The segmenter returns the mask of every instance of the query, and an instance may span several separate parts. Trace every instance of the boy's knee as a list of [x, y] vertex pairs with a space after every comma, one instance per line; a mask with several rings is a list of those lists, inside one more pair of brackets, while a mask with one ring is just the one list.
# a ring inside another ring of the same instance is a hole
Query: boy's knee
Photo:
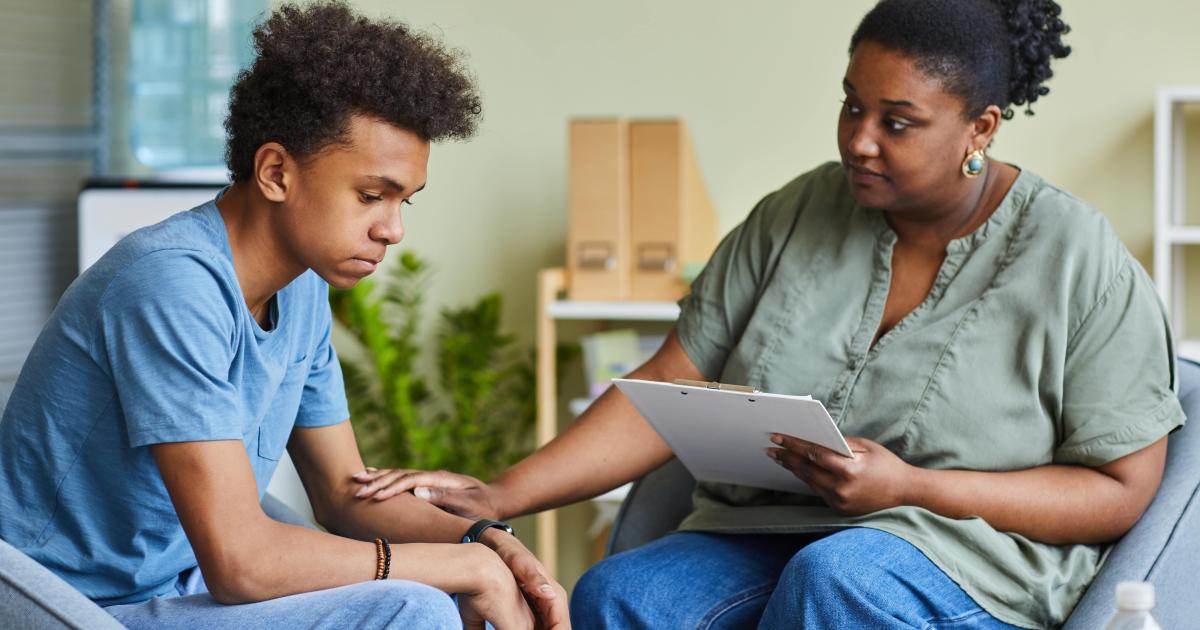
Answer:
[[346, 600], [346, 610], [362, 610], [364, 620], [371, 619], [363, 627], [398, 628], [461, 628], [461, 619], [455, 602], [446, 592], [424, 584], [400, 580], [384, 580], [361, 584]]

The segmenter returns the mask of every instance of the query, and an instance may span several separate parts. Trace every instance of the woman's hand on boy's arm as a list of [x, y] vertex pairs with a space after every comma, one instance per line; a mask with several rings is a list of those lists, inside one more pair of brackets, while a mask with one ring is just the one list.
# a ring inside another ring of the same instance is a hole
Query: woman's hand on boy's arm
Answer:
[[[355, 495], [362, 500], [382, 501], [409, 492], [450, 513], [472, 520], [483, 518], [499, 519], [508, 517], [497, 505], [497, 493], [488, 485], [470, 476], [442, 471], [421, 471], [368, 468], [352, 477], [364, 486]], [[480, 542], [488, 546], [502, 559], [512, 572], [538, 618], [546, 628], [568, 627], [567, 595], [564, 588], [549, 577], [549, 573], [541, 563], [516, 537], [497, 529], [489, 529], [482, 534]]]
[[471, 476], [445, 471], [430, 471], [395, 469], [367, 469], [352, 476], [354, 480], [363, 486], [355, 494], [356, 498], [380, 501], [408, 492], [450, 513], [473, 520], [481, 518], [501, 519], [512, 517], [503, 508], [499, 495], [493, 487]]
[[[363, 471], [354, 478], [364, 485], [363, 495], [378, 498], [399, 497], [409, 492], [454, 514], [498, 518], [508, 518], [554, 508], [599, 495], [645, 475], [667, 462], [672, 456], [670, 448], [618, 389], [610, 387], [569, 428], [487, 484], [467, 476], [439, 471]], [[687, 355], [676, 332], [672, 331], [652, 358], [630, 374], [630, 378], [663, 381], [679, 378], [702, 380], [705, 376]]]
[[[485, 550], [483, 545], [463, 545], [458, 543], [470, 526], [472, 520], [448, 513], [410, 494], [402, 493], [387, 501], [374, 501], [355, 498], [355, 494], [363, 486], [354, 479], [354, 471], [363, 471], [364, 467], [349, 422], [320, 428], [296, 428], [289, 443], [289, 450], [319, 521], [331, 531], [347, 536], [363, 539], [385, 534], [394, 542], [445, 542], [457, 547], [474, 547]], [[486, 551], [509, 571], [508, 581], [520, 588], [541, 625], [548, 628], [569, 628], [569, 618], [566, 595], [543, 571], [535, 575], [536, 559], [514, 536], [502, 555], [498, 548]], [[545, 580], [551, 584], [551, 595], [539, 589]]]

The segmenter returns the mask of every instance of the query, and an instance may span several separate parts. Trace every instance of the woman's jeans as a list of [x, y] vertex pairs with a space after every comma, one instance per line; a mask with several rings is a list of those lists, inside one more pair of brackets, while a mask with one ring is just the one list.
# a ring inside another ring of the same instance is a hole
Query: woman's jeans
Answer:
[[1015, 628], [992, 617], [915, 547], [897, 536], [873, 529], [855, 528], [824, 536], [787, 535], [727, 535], [692, 532], [676, 533], [649, 544], [611, 557], [592, 567], [575, 586], [571, 602], [571, 617], [575, 630], [598, 628], [644, 629], [743, 628]]

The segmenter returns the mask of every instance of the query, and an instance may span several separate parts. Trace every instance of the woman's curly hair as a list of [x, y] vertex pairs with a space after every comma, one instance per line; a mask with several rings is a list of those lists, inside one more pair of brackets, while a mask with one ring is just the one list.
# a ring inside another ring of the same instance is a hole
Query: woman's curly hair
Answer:
[[414, 32], [401, 23], [368, 19], [351, 11], [344, 3], [335, 0], [301, 8], [289, 3], [280, 7], [253, 32], [256, 57], [251, 67], [241, 72], [231, 91], [229, 114], [225, 121], [227, 139], [226, 162], [233, 182], [249, 180], [253, 171], [255, 151], [266, 142], [278, 142], [297, 158], [309, 157], [330, 144], [345, 142], [351, 115], [364, 115], [407, 129], [429, 141], [469, 138], [474, 132], [481, 112], [480, 97], [458, 51], [446, 48], [431, 36]]
[[963, 99], [967, 118], [978, 116], [990, 105], [1001, 107], [1005, 119], [1013, 118], [1013, 106], [1025, 106], [1027, 115], [1033, 115], [1032, 104], [1050, 92], [1044, 83], [1053, 76], [1050, 66], [1053, 59], [1066, 57], [1072, 51], [1061, 39], [1070, 29], [1061, 18], [1062, 8], [1053, 0], [881, 0], [863, 19], [851, 40], [851, 54], [862, 41], [870, 41], [913, 57], [922, 71], [943, 81], [946, 88]]

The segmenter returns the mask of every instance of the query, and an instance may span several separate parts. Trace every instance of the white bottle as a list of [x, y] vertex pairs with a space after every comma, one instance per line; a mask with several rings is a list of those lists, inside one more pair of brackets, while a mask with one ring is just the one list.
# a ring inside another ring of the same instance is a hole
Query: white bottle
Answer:
[[1155, 604], [1155, 591], [1152, 583], [1146, 582], [1120, 582], [1116, 589], [1117, 612], [1106, 625], [1104, 630], [1162, 630], [1160, 626], [1150, 613]]

